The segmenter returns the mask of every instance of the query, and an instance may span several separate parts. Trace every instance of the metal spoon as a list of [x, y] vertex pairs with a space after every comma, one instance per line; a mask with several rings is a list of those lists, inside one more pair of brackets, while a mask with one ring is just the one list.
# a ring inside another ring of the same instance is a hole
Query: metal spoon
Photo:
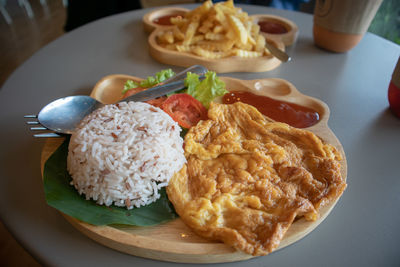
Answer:
[[[55, 100], [44, 107], [39, 113], [37, 117], [40, 124], [50, 130], [52, 130], [58, 133], [72, 134], [78, 124], [84, 117], [100, 107], [104, 106], [104, 104], [89, 96], [83, 95], [71, 96]], [[194, 65], [165, 81], [163, 85], [157, 86], [151, 88], [133, 95], [122, 100], [123, 101], [145, 101], [153, 99], [184, 88], [184, 82], [183, 80], [186, 76], [187, 72], [190, 72], [202, 75], [206, 73], [207, 69], [200, 65]]]
[[283, 51], [278, 48], [272, 44], [268, 43], [268, 41], [265, 42], [265, 46], [271, 53], [271, 54], [281, 61], [283, 62], [287, 62], [291, 60], [291, 57]]

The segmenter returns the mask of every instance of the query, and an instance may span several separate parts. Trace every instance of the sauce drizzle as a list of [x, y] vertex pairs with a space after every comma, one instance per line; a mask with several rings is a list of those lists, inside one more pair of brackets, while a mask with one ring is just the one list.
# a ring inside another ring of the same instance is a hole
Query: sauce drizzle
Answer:
[[257, 95], [249, 92], [241, 91], [233, 91], [224, 95], [222, 100], [224, 104], [231, 104], [239, 101], [253, 106], [257, 108], [259, 112], [276, 121], [286, 123], [294, 127], [301, 128], [306, 128], [316, 124], [319, 120], [319, 113], [313, 109], [296, 104], [283, 101], [277, 100], [264, 96]]

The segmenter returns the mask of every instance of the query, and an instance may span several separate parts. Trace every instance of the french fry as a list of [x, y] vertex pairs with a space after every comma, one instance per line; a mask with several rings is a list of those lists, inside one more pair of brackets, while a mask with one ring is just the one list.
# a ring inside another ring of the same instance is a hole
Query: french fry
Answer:
[[234, 5], [234, 1], [232, 0], [228, 0], [224, 2], [221, 2], [221, 4], [229, 8], [235, 8]]
[[255, 47], [255, 51], [259, 52], [263, 52], [265, 48], [265, 41], [266, 43], [264, 36], [260, 35], [258, 35], [257, 38]]
[[252, 51], [245, 50], [241, 49], [236, 49], [233, 51], [235, 55], [244, 58], [253, 58], [260, 57], [262, 54], [262, 52]]
[[195, 35], [192, 39], [192, 43], [196, 44], [204, 40], [205, 40], [205, 36], [202, 34], [198, 35]]
[[202, 5], [191, 11], [186, 14], [185, 17], [190, 19], [194, 17], [195, 16], [199, 15], [201, 16], [205, 14], [212, 8], [213, 4], [211, 0], [206, 0]]
[[266, 56], [271, 55], [271, 53], [266, 47], [264, 50], [264, 55], [268, 55]]
[[239, 42], [240, 43], [236, 43], [235, 46], [240, 49], [242, 50], [246, 50], [250, 52], [253, 51], [253, 45], [249, 43], [243, 44]]
[[177, 51], [182, 52], [191, 52], [192, 50], [193, 49], [189, 46], [181, 45], [176, 45], [175, 48]]
[[223, 26], [221, 25], [216, 25], [213, 29], [213, 33], [217, 33], [215, 34], [220, 33], [221, 33], [225, 30]]
[[197, 45], [198, 45], [204, 49], [212, 51], [219, 51], [224, 52], [228, 51], [232, 49], [234, 45], [234, 42], [230, 40], [226, 41], [227, 40], [222, 40], [217, 42], [213, 41], [204, 40], [197, 43]]
[[199, 22], [195, 21], [196, 22], [192, 22], [188, 25], [184, 40], [183, 39], [183, 44], [186, 45], [190, 45], [193, 37], [194, 36], [199, 25]]
[[205, 37], [205, 39], [210, 40], [222, 40], [226, 37], [222, 34], [217, 33], [217, 34], [212, 32], [208, 32], [204, 35]]
[[[248, 41], [253, 45], [257, 44], [256, 43], [255, 39], [254, 39], [252, 34], [251, 33], [252, 24], [254, 24], [250, 21], [246, 21], [245, 24], [246, 30], [248, 34]], [[253, 35], [255, 36], [256, 39], [257, 37], [257, 35]]]
[[229, 15], [228, 17], [231, 24], [231, 25], [238, 36], [240, 41], [242, 44], [246, 44], [248, 40], [248, 33], [242, 22], [236, 17], [232, 15]]
[[176, 17], [172, 17], [171, 16], [170, 21], [172, 24], [177, 26], [180, 27], [188, 23], [188, 19], [186, 18], [180, 17], [182, 16], [178, 16]]
[[211, 59], [217, 59], [226, 57], [231, 55], [231, 52], [227, 51], [228, 52], [215, 52], [203, 49], [203, 48], [196, 46], [198, 47], [194, 47], [192, 51], [197, 55], [199, 55], [199, 56]]
[[175, 40], [179, 41], [183, 41], [185, 37], [185, 35], [181, 32], [179, 28], [175, 27], [172, 30], [173, 35], [175, 39]]
[[171, 31], [167, 31], [165, 34], [158, 36], [158, 40], [163, 43], [169, 44], [173, 44], [174, 42], [174, 37], [172, 32]]
[[236, 8], [232, 0], [214, 4], [209, 0], [203, 3], [202, 5], [180, 17], [171, 18], [171, 22], [174, 26], [172, 29], [164, 31], [160, 36], [157, 36], [157, 42], [165, 48], [182, 52], [191, 53], [205, 58], [216, 59], [233, 56], [248, 58], [259, 57], [271, 54], [265, 47], [266, 40], [260, 33], [260, 27], [251, 20], [247, 13], [242, 11], [241, 8]]
[[211, 31], [211, 30], [213, 26], [213, 22], [214, 21], [209, 20], [205, 21], [199, 28], [198, 31], [204, 34]]
[[229, 28], [229, 24], [227, 20], [226, 16], [223, 11], [219, 7], [221, 6], [216, 5], [214, 9], [215, 11], [215, 18], [225, 29]]
[[176, 46], [178, 45], [175, 44], [167, 44], [163, 45], [164, 48], [170, 50], [176, 50]]

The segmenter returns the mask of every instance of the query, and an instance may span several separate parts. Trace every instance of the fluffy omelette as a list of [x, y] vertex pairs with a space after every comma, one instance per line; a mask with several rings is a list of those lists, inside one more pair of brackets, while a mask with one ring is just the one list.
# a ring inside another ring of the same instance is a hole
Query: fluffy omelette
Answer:
[[340, 162], [341, 156], [333, 146], [326, 144], [311, 132], [295, 128], [283, 123], [271, 122], [251, 106], [239, 102], [229, 105], [212, 103], [208, 112], [208, 119], [191, 128], [185, 137], [185, 155], [188, 163], [171, 179], [167, 190], [169, 198], [182, 220], [199, 235], [209, 239], [218, 240], [254, 256], [265, 255], [277, 248], [284, 235], [296, 217], [303, 216], [308, 220], [317, 220], [320, 207], [337, 199], [346, 187], [346, 183], [340, 172]]

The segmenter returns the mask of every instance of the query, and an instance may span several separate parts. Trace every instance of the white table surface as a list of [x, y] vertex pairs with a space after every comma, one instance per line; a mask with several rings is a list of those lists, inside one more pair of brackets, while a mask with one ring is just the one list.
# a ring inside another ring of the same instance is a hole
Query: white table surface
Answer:
[[[294, 61], [283, 64], [274, 70], [262, 73], [231, 73], [223, 75], [244, 79], [251, 79], [277, 77], [290, 81], [303, 93], [320, 99], [329, 105], [331, 112], [329, 125], [344, 147], [348, 165], [348, 187], [327, 219], [306, 237], [292, 245], [269, 255], [242, 262], [230, 263], [229, 266], [400, 266], [400, 119], [393, 116], [388, 109], [387, 90], [391, 75], [400, 53], [400, 46], [375, 35], [367, 33], [359, 45], [348, 53], [338, 54], [327, 52], [314, 46], [312, 35], [312, 15], [254, 6], [242, 6], [250, 14], [268, 13], [283, 16], [295, 22], [299, 27], [300, 34], [296, 43], [288, 49]], [[153, 60], [147, 52], [147, 37], [142, 28], [141, 17], [150, 10], [139, 10], [105, 18], [70, 32], [41, 49], [15, 71], [0, 90], [0, 218], [11, 233], [37, 260], [45, 265], [66, 266], [171, 266], [175, 264], [140, 258], [118, 252], [98, 244], [76, 230], [54, 209], [46, 205], [40, 173], [40, 154], [45, 140], [34, 139], [24, 122], [23, 115], [37, 112], [47, 103], [60, 97], [76, 94], [88, 94], [96, 82], [104, 76], [117, 73], [146, 77], [168, 67]], [[183, 68], [171, 67], [177, 72]]]

